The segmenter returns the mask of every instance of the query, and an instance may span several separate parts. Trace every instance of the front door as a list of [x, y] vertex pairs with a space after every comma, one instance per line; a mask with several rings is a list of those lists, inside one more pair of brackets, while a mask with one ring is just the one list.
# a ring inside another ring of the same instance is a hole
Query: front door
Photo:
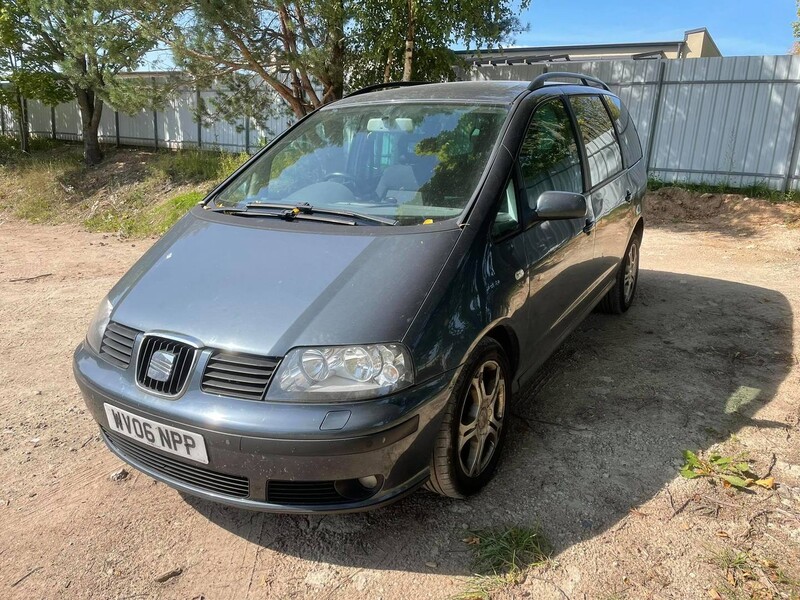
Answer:
[[562, 97], [546, 101], [537, 107], [531, 119], [518, 158], [518, 169], [522, 187], [524, 219], [527, 228], [523, 234], [529, 266], [529, 285], [530, 345], [525, 366], [535, 368], [551, 353], [573, 326], [591, 280], [594, 234], [592, 227], [587, 227], [594, 219], [590, 213], [584, 218], [547, 221], [538, 221], [534, 218], [537, 199], [542, 192], [555, 190], [580, 193], [584, 192], [584, 178], [578, 142], [570, 115]]

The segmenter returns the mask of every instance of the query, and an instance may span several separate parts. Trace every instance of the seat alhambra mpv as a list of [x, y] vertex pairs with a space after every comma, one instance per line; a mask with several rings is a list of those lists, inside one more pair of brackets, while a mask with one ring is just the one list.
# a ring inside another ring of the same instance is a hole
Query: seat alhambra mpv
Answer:
[[639, 139], [626, 109], [602, 82], [583, 75], [550, 73], [530, 82], [498, 81], [373, 86], [319, 109], [281, 135], [227, 179], [144, 254], [103, 300], [73, 361], [76, 380], [110, 450], [137, 469], [189, 495], [244, 508], [278, 512], [353, 511], [384, 505], [424, 486], [447, 497], [466, 497], [484, 487], [496, 469], [508, 428], [510, 401], [566, 336], [597, 306], [614, 314], [628, 310], [636, 289], [646, 173]]

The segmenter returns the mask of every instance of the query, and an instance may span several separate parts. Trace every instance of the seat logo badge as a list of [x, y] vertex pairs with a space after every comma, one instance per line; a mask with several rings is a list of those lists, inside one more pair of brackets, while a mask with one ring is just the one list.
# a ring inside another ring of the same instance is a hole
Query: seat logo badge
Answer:
[[168, 381], [172, 373], [175, 359], [175, 354], [165, 351], [157, 351], [151, 357], [147, 373], [147, 377], [159, 382], [164, 382]]

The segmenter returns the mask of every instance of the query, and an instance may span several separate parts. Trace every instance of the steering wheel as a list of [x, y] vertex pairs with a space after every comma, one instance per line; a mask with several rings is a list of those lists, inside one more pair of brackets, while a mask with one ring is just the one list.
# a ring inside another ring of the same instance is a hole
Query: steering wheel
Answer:
[[357, 184], [356, 179], [351, 175], [347, 173], [341, 172], [333, 172], [324, 176], [325, 181], [337, 180], [348, 188], [353, 191]]

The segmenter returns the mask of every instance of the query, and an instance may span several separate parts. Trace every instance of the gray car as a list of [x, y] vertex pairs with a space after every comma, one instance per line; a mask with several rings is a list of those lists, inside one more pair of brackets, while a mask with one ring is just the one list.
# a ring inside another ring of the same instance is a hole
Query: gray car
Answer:
[[550, 73], [530, 82], [498, 81], [374, 86], [319, 109], [289, 129], [240, 168], [159, 240], [107, 294], [74, 356], [74, 375], [111, 451], [137, 469], [185, 493], [237, 507], [274, 512], [347, 512], [385, 505], [423, 486], [458, 499], [476, 493], [491, 479], [501, 455], [511, 399], [572, 330], [597, 306], [613, 314], [627, 311], [636, 291], [646, 173], [639, 139], [626, 109], [602, 82], [583, 75]]

